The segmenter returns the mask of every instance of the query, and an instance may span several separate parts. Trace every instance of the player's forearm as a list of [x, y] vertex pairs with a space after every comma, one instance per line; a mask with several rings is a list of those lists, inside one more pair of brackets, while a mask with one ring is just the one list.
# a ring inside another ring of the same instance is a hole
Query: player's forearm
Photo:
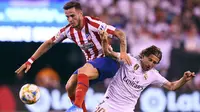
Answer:
[[112, 51], [110, 54], [111, 57], [117, 60], [119, 60], [120, 56], [120, 53], [118, 52]]
[[182, 77], [182, 78], [176, 81], [172, 82], [171, 90], [176, 90], [183, 86], [187, 81]]
[[101, 44], [102, 44], [103, 53], [107, 56], [108, 54], [109, 56], [108, 45], [108, 40], [107, 39], [103, 39]]
[[34, 57], [35, 61], [37, 59], [50, 49], [54, 44], [52, 41], [53, 40], [48, 40], [44, 42], [36, 51], [32, 56], [33, 59]]
[[[107, 37], [102, 37], [102, 41], [101, 45], [102, 43], [103, 53], [107, 56], [109, 56], [115, 59], [118, 59], [119, 57], [118, 53], [113, 51], [111, 46], [109, 46]], [[104, 36], [106, 36], [105, 34]]]
[[120, 42], [120, 52], [126, 52], [127, 51], [126, 48], [127, 48], [126, 39], [124, 38], [125, 39], [121, 39]]
[[120, 40], [120, 52], [126, 52], [127, 50], [127, 46], [125, 33], [123, 31], [115, 29], [117, 30], [115, 30], [115, 34]]
[[[112, 50], [112, 47], [107, 44], [102, 42], [103, 50], [103, 51], [105, 55], [113, 58], [118, 60], [119, 58], [119, 53], [116, 52]], [[104, 44], [104, 45], [103, 46], [103, 44]]]

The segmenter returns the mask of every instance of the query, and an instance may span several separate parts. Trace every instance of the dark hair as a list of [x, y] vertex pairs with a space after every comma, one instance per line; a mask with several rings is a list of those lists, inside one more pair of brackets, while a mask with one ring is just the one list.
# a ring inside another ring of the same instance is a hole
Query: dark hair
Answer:
[[71, 2], [67, 2], [63, 7], [64, 10], [67, 10], [74, 7], [76, 9], [82, 10], [81, 4], [79, 2], [73, 1], [69, 1]]
[[160, 49], [161, 48], [159, 48], [154, 45], [151, 46], [143, 50], [142, 51], [140, 54], [140, 58], [144, 56], [148, 56], [152, 54], [159, 58], [159, 60], [158, 64], [162, 58], [162, 53]]

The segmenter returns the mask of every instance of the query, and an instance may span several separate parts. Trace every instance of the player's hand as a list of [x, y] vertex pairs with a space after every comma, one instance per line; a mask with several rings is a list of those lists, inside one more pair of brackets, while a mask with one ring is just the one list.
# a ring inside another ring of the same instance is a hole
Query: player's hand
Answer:
[[99, 33], [101, 40], [106, 41], [108, 36], [108, 33], [106, 31], [102, 30], [100, 30]]
[[25, 62], [22, 66], [21, 64], [21, 67], [16, 70], [15, 72], [19, 78], [20, 77], [21, 77], [25, 74], [23, 73], [27, 73], [31, 67], [31, 64], [30, 64], [26, 62], [26, 64]]
[[195, 77], [195, 73], [194, 72], [186, 71], [185, 73], [184, 71], [183, 79], [184, 77], [185, 81], [189, 81], [190, 80], [194, 77]]
[[120, 52], [120, 60], [121, 60], [128, 64], [128, 65], [132, 65], [132, 63], [130, 57], [126, 54], [128, 53], [122, 52]]

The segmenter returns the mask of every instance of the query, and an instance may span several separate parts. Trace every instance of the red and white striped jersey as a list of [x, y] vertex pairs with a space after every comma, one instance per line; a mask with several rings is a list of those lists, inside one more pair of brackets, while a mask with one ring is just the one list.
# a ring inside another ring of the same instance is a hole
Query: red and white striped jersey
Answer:
[[95, 59], [100, 57], [104, 57], [104, 56], [101, 44], [101, 40], [99, 34], [98, 35], [99, 30], [106, 30], [108, 34], [113, 34], [115, 30], [115, 27], [108, 25], [101, 21], [95, 18], [88, 16], [84, 16], [83, 23], [84, 23], [84, 27], [80, 30], [77, 31], [77, 30], [69, 25], [65, 26], [65, 27], [60, 29], [60, 31], [51, 39], [56, 43], [61, 42], [67, 38], [71, 39], [73, 42], [79, 46], [84, 54], [87, 61]]

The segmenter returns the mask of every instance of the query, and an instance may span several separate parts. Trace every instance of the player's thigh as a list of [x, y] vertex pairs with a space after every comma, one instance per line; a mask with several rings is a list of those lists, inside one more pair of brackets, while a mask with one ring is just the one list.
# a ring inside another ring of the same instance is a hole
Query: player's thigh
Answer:
[[78, 73], [79, 74], [84, 74], [88, 76], [89, 80], [97, 79], [99, 75], [98, 70], [95, 68], [94, 68], [92, 64], [88, 63], [86, 63], [83, 67], [79, 68]]
[[68, 81], [67, 82], [65, 87], [66, 89], [66, 91], [71, 92], [75, 92], [76, 87], [77, 83], [77, 74], [72, 74]]

